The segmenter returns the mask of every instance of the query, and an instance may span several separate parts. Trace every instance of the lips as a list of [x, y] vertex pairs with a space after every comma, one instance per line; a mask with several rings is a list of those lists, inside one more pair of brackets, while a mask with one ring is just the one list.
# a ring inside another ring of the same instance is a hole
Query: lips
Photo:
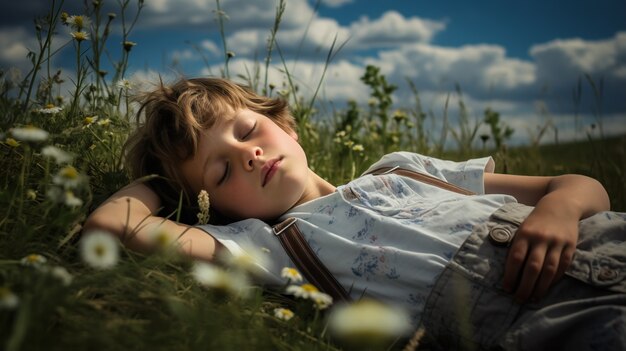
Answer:
[[275, 158], [267, 161], [262, 168], [261, 173], [261, 177], [262, 187], [264, 187], [272, 178], [278, 169], [282, 161], [282, 157], [278, 158]]

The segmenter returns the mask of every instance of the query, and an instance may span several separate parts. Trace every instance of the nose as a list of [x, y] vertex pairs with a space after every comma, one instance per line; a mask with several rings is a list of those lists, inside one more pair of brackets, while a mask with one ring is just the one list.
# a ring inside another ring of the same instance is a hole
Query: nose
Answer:
[[263, 152], [260, 147], [254, 146], [255, 147], [251, 147], [244, 151], [243, 156], [244, 154], [243, 164], [244, 162], [244, 168], [249, 171], [253, 170], [255, 166], [255, 163], [262, 154], [263, 156]]

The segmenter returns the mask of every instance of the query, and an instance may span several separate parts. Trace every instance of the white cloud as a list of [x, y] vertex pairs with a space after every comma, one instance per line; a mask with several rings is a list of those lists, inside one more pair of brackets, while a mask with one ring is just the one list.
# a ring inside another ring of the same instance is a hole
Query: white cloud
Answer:
[[407, 18], [395, 11], [387, 11], [379, 19], [371, 20], [365, 16], [350, 25], [350, 31], [354, 40], [359, 47], [388, 46], [409, 43], [426, 42], [430, 42], [434, 35], [438, 32], [445, 29], [446, 24], [440, 21], [426, 20], [416, 17]]
[[[616, 77], [624, 79], [624, 73], [626, 69], [626, 32], [619, 32], [612, 38], [604, 40], [590, 41], [579, 39], [556, 40], [533, 46], [530, 51], [531, 56], [535, 59], [538, 75], [543, 80], [554, 86], [561, 84], [571, 85], [580, 75], [587, 74], [594, 76]], [[562, 79], [567, 76], [570, 79]]]
[[35, 50], [38, 46], [36, 38], [25, 30], [24, 28], [18, 27], [12, 28], [4, 28], [0, 29], [0, 47], [3, 47], [0, 51], [0, 63], [3, 66], [19, 66], [21, 69], [27, 61], [26, 57], [30, 49], [31, 50]]
[[322, 0], [322, 3], [327, 6], [337, 8], [335, 7], [340, 7], [353, 2], [353, 0]]

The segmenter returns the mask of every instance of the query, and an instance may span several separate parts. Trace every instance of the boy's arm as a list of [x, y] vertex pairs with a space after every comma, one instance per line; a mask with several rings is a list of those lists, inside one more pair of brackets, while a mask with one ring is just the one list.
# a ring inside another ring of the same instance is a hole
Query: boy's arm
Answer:
[[92, 212], [85, 222], [83, 231], [86, 233], [95, 229], [105, 230], [119, 237], [125, 245], [131, 249], [142, 252], [151, 252], [158, 246], [154, 238], [154, 230], [159, 227], [159, 233], [165, 233], [171, 240], [176, 243], [182, 253], [194, 258], [205, 260], [213, 260], [218, 250], [222, 248], [220, 243], [201, 229], [186, 225], [154, 215], [158, 210], [161, 203], [159, 197], [146, 185], [139, 183], [133, 183], [119, 190]]
[[520, 226], [513, 241], [508, 253], [503, 284], [505, 289], [511, 292], [515, 291], [515, 298], [522, 302], [529, 298], [537, 299], [543, 296], [551, 284], [562, 276], [573, 258], [578, 237], [578, 221], [601, 211], [609, 210], [610, 206], [608, 194], [602, 185], [594, 179], [580, 175], [566, 175], [550, 177], [522, 176], [488, 173], [484, 173], [485, 193], [496, 193], [512, 195], [521, 203], [536, 207]]

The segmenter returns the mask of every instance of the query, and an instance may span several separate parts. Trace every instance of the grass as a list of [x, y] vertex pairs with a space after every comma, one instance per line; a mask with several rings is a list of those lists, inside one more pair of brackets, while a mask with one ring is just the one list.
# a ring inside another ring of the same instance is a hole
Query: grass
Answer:
[[[31, 54], [33, 68], [21, 81], [13, 82], [5, 70], [0, 76], [0, 140], [0, 344], [4, 350], [129, 349], [176, 350], [203, 349], [238, 350], [335, 350], [341, 347], [327, 332], [325, 315], [309, 303], [251, 286], [244, 297], [201, 286], [193, 276], [194, 263], [167, 250], [147, 256], [121, 248], [120, 260], [112, 269], [95, 269], [84, 263], [78, 243], [81, 225], [91, 209], [130, 180], [121, 162], [122, 144], [129, 132], [133, 113], [130, 83], [124, 79], [133, 44], [129, 39], [144, 2], [119, 1], [119, 16], [102, 16], [99, 1], [91, 3], [84, 14], [92, 20], [88, 27], [77, 25], [78, 18], [62, 13], [63, 2], [51, 1], [49, 16], [36, 20], [40, 49]], [[415, 107], [397, 107], [390, 94], [399, 87], [389, 84], [376, 67], [368, 67], [361, 80], [371, 89], [370, 103], [365, 107], [350, 101], [344, 110], [334, 111], [332, 118], [322, 118], [314, 107], [323, 101], [304, 101], [290, 76], [284, 98], [292, 100], [292, 111], [298, 122], [300, 138], [314, 170], [334, 184], [346, 183], [386, 152], [408, 150], [456, 160], [493, 154], [500, 172], [527, 174], [583, 173], [599, 179], [612, 196], [613, 210], [626, 211], [624, 136], [612, 138], [589, 137], [588, 141], [516, 148], [507, 147], [507, 127], [490, 110], [485, 114], [492, 134], [484, 136], [484, 147], [477, 147], [476, 127], [463, 117], [460, 124], [435, 131], [425, 130], [427, 119], [447, 120], [449, 108], [441, 116], [422, 110], [414, 83], [408, 83], [415, 96]], [[50, 70], [52, 40], [61, 40], [63, 50], [74, 50], [76, 57], [75, 85], [72, 96], [59, 96], [61, 74]], [[108, 43], [108, 27], [121, 20], [124, 41], [121, 45]], [[72, 32], [89, 31], [89, 40], [80, 41], [60, 33], [59, 26], [67, 26]], [[295, 311], [295, 318], [285, 321], [273, 316], [276, 307], [285, 307]], [[279, 6], [267, 50], [271, 53], [282, 10]], [[105, 74], [101, 57], [106, 50], [115, 72]], [[442, 147], [449, 134], [462, 149], [449, 150]], [[224, 75], [228, 75], [229, 53], [224, 39]], [[259, 92], [273, 93], [265, 78]], [[462, 99], [458, 106], [461, 116], [468, 117]], [[49, 132], [45, 139], [29, 126]], [[259, 77], [249, 77], [253, 86], [259, 87]], [[63, 152], [71, 153], [71, 160], [62, 160]], [[402, 342], [396, 342], [391, 348], [402, 348]], [[327, 65], [336, 52], [330, 50]], [[136, 14], [127, 14], [132, 7]], [[46, 263], [37, 263], [43, 256]]]

